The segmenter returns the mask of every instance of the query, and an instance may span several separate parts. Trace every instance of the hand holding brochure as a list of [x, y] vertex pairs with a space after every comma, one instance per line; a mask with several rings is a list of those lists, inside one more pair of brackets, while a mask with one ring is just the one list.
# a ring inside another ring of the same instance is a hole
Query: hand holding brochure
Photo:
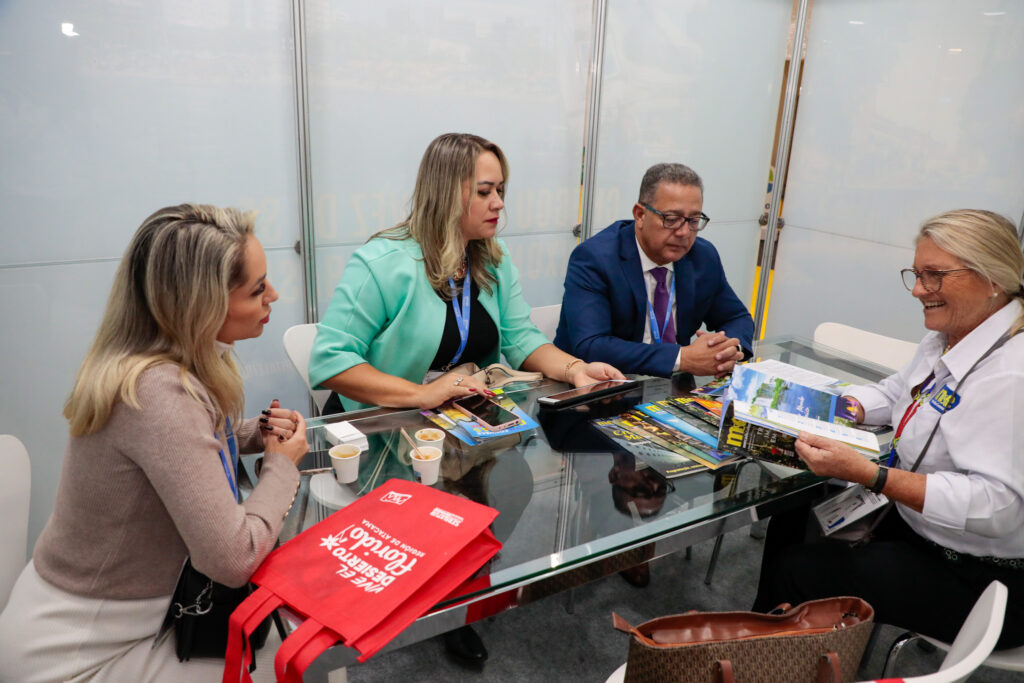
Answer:
[[730, 401], [724, 410], [719, 435], [719, 450], [737, 451], [794, 468], [808, 469], [795, 453], [795, 442], [798, 433], [802, 431], [837, 440], [850, 446], [867, 457], [878, 457], [880, 453], [876, 434], [798, 415], [788, 414], [759, 405], [753, 405], [740, 401]]

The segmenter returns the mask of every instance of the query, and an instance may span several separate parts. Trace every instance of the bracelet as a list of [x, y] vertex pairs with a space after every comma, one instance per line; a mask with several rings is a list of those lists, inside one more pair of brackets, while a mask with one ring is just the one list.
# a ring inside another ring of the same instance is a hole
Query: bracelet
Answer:
[[867, 487], [872, 493], [881, 494], [885, 486], [887, 479], [889, 468], [884, 466], [879, 466], [872, 481]]
[[567, 363], [563, 371], [564, 380], [568, 383], [569, 381], [569, 370], [576, 364], [585, 362], [583, 360], [576, 358]]

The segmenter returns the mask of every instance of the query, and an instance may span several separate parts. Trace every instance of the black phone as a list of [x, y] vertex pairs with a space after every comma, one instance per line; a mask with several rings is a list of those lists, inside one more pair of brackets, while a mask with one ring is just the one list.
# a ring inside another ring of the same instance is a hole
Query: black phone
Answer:
[[497, 431], [508, 427], [520, 421], [519, 417], [492, 400], [484, 396], [469, 396], [453, 402], [454, 407], [492, 431]]
[[607, 395], [622, 392], [640, 385], [638, 380], [607, 380], [600, 382], [557, 393], [537, 399], [538, 403], [543, 406], [560, 408], [567, 407]]

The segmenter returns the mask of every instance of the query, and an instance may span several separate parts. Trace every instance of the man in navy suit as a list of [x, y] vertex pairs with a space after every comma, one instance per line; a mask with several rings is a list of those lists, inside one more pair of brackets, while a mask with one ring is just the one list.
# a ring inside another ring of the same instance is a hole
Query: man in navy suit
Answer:
[[[731, 371], [734, 363], [752, 354], [753, 318], [727, 282], [717, 250], [709, 241], [696, 236], [710, 220], [702, 211], [704, 186], [698, 174], [683, 164], [666, 163], [653, 166], [644, 174], [632, 220], [618, 221], [574, 248], [568, 264], [560, 319], [554, 345], [584, 360], [608, 362], [624, 372], [670, 377], [673, 372], [686, 372], [700, 376], [720, 376]], [[709, 332], [698, 331], [703, 323]]]

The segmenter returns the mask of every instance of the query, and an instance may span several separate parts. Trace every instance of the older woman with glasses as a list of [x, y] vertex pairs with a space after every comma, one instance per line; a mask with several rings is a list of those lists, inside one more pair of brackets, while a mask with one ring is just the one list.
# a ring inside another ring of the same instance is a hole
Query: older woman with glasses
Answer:
[[815, 474], [853, 482], [888, 497], [895, 504], [874, 530], [871, 540], [856, 546], [840, 542], [803, 543], [806, 511], [774, 517], [770, 524], [755, 609], [763, 611], [780, 604], [837, 595], [857, 595], [874, 605], [878, 621], [900, 626], [950, 642], [978, 597], [990, 582], [997, 579], [1009, 587], [1009, 602], [998, 648], [1024, 645], [1024, 412], [1024, 308], [1024, 260], [1015, 226], [1001, 215], [979, 210], [954, 210], [927, 220], [918, 233], [913, 267], [902, 271], [904, 284], [922, 304], [926, 334], [910, 364], [876, 385], [855, 388], [847, 393], [857, 402], [857, 422], [896, 425], [893, 451], [878, 465], [833, 440], [802, 434], [795, 449]]

